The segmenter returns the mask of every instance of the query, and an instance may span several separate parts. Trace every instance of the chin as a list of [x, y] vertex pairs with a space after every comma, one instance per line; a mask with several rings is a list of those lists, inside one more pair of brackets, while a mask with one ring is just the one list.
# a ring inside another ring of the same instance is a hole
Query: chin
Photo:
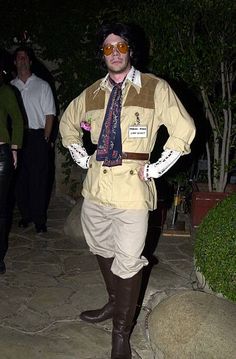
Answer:
[[118, 66], [110, 66], [109, 65], [108, 70], [114, 73], [119, 74], [125, 72], [131, 68], [131, 66], [127, 65], [122, 65]]

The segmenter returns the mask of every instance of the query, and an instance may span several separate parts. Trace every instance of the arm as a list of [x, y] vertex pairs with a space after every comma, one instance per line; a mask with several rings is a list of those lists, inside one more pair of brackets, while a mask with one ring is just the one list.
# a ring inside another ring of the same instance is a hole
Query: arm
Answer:
[[5, 102], [5, 105], [7, 109], [7, 112], [11, 118], [12, 124], [12, 146], [14, 149], [21, 148], [22, 144], [23, 136], [23, 117], [15, 95], [13, 91], [10, 87], [7, 87]]
[[84, 147], [78, 144], [72, 144], [68, 146], [69, 151], [72, 158], [76, 163], [76, 164], [80, 166], [81, 168], [86, 169], [89, 167], [89, 161], [91, 156], [88, 155]]
[[147, 181], [148, 179], [153, 178], [158, 178], [160, 177], [170, 169], [177, 161], [181, 156], [180, 152], [173, 150], [169, 150], [167, 149], [162, 152], [160, 159], [155, 163], [151, 164], [146, 164], [140, 168], [139, 173], [138, 173], [141, 180]]
[[54, 118], [54, 115], [46, 115], [46, 119], [44, 132], [45, 140], [49, 141], [49, 140], [52, 130]]
[[173, 166], [181, 156], [190, 152], [190, 145], [195, 135], [195, 126], [192, 119], [187, 112], [175, 93], [165, 81], [160, 81], [155, 92], [155, 101], [157, 106], [161, 104], [159, 111], [157, 111], [157, 115], [161, 121], [161, 123], [165, 125], [169, 134], [169, 138], [164, 146], [164, 150], [161, 155], [160, 159], [155, 163], [142, 166], [139, 171], [139, 176], [141, 180], [147, 180], [151, 178], [159, 178]]
[[21, 148], [22, 144], [23, 136], [23, 117], [16, 97], [13, 91], [9, 86], [7, 89], [5, 104], [7, 107], [7, 111], [11, 118], [12, 122], [12, 138], [11, 142], [12, 142], [11, 146], [12, 152], [14, 169], [15, 168], [17, 167], [17, 148]]
[[43, 112], [45, 116], [45, 124], [44, 133], [45, 139], [47, 142], [49, 141], [53, 126], [54, 118], [56, 111], [54, 99], [52, 91], [48, 83], [45, 82], [42, 87], [42, 104]]
[[82, 118], [85, 111], [84, 106], [84, 92], [80, 96], [71, 102], [65, 111], [61, 119], [59, 128], [62, 139], [63, 146], [69, 149], [72, 158], [76, 163], [76, 164], [85, 169], [87, 169], [89, 165], [89, 161], [90, 157], [83, 146], [83, 140], [82, 142], [83, 133], [80, 124]]

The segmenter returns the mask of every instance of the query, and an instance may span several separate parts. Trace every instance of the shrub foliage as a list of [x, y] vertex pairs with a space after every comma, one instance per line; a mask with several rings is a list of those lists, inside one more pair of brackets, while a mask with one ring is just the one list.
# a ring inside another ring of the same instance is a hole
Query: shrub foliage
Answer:
[[209, 211], [208, 215], [204, 218], [197, 231], [194, 251], [196, 260], [196, 265], [198, 269], [204, 276], [209, 285], [214, 292], [222, 293], [227, 298], [236, 302], [236, 194], [234, 194], [221, 201], [216, 207]]

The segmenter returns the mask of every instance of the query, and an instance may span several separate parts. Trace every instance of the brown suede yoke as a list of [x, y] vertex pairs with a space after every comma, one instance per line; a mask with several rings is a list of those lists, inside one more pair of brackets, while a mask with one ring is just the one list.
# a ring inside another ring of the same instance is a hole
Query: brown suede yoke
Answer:
[[[139, 93], [137, 91], [135, 87], [131, 86], [130, 88], [123, 107], [136, 106], [144, 108], [155, 109], [154, 95], [155, 89], [158, 83], [158, 79], [147, 74], [141, 74], [141, 78], [142, 86]], [[99, 90], [99, 86], [102, 80], [98, 80], [86, 90], [85, 103], [86, 112], [97, 110], [104, 109], [105, 103], [105, 91]], [[96, 89], [98, 92], [96, 94]]]

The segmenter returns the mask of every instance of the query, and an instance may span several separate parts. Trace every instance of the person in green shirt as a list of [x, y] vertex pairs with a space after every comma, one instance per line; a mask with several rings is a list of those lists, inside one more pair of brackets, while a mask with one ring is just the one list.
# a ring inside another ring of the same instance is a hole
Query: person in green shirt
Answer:
[[8, 237], [7, 228], [8, 214], [7, 206], [9, 198], [9, 193], [11, 180], [14, 170], [17, 166], [17, 150], [22, 147], [23, 131], [23, 118], [14, 92], [10, 85], [4, 84], [4, 58], [0, 54], [0, 274], [4, 274], [6, 271], [4, 260], [8, 247]]

